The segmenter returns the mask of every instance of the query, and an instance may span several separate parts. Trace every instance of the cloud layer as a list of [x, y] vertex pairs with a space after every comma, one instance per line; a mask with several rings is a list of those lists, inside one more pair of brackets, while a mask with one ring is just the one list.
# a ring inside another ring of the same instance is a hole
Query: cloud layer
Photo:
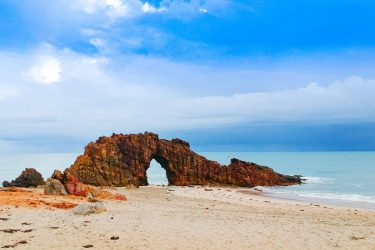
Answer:
[[[3, 62], [13, 69], [12, 75], [1, 71], [0, 84], [0, 100], [1, 106], [0, 119], [7, 122], [0, 125], [1, 137], [50, 134], [55, 136], [64, 135], [96, 135], [130, 131], [208, 128], [221, 128], [227, 126], [235, 126], [253, 123], [292, 122], [317, 122], [321, 123], [344, 122], [375, 122], [375, 100], [372, 95], [375, 91], [375, 81], [354, 76], [328, 84], [306, 83], [303, 87], [266, 91], [256, 91], [223, 95], [202, 95], [196, 92], [186, 92], [177, 84], [173, 87], [163, 83], [180, 79], [191, 79], [191, 75], [197, 75], [196, 81], [205, 83], [207, 87], [215, 88], [215, 78], [207, 78], [207, 74], [214, 77], [216, 69], [198, 65], [180, 64], [166, 60], [129, 55], [117, 60], [103, 57], [82, 55], [67, 49], [60, 50], [49, 45], [44, 45], [26, 54], [0, 54]], [[221, 80], [230, 83], [237, 71], [229, 69]], [[143, 83], [137, 81], [141, 75], [147, 75]], [[162, 79], [158, 76], [163, 70], [168, 72]], [[140, 71], [130, 70], [138, 67]]]
[[[351, 0], [345, 5], [303, 1], [291, 6], [282, 2], [215, 0], [166, 0], [156, 1], [134, 0], [41, 0], [9, 1], [0, 2], [1, 15], [0, 30], [5, 35], [0, 38], [0, 120], [0, 140], [13, 140], [27, 137], [38, 138], [52, 138], [68, 136], [90, 138], [114, 132], [137, 132], [147, 130], [161, 131], [180, 130], [189, 131], [228, 130], [253, 124], [260, 127], [265, 124], [342, 124], [375, 122], [375, 102], [370, 94], [375, 92], [375, 66], [374, 33], [370, 27], [374, 16], [371, 3], [360, 5]], [[319, 20], [310, 18], [320, 12]]]

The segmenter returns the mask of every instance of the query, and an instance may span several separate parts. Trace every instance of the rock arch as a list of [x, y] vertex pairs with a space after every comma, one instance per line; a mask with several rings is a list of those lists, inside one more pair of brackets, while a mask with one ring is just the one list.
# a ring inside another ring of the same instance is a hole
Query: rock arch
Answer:
[[130, 186], [128, 185], [140, 186], [148, 184], [146, 173], [152, 159], [155, 159], [166, 171], [168, 181], [170, 185], [199, 185], [214, 184], [233, 185], [250, 187], [260, 185], [266, 186], [281, 185], [292, 185], [301, 183], [300, 177], [296, 176], [289, 176], [276, 173], [270, 168], [242, 161], [236, 159], [232, 159], [230, 165], [224, 166], [214, 161], [209, 160], [202, 156], [197, 154], [190, 149], [189, 143], [179, 139], [168, 140], [160, 139], [157, 134], [147, 132], [143, 134], [114, 134], [110, 137], [101, 137], [95, 142], [88, 144], [85, 148], [84, 154], [78, 157], [74, 164], [66, 171], [77, 178], [84, 183], [100, 186]]

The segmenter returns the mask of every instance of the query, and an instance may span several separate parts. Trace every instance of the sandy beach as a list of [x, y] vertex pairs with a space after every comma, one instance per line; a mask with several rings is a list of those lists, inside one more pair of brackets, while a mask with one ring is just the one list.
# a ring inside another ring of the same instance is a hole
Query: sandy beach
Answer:
[[41, 189], [29, 189], [33, 191], [14, 194], [2, 192], [0, 202], [0, 247], [23, 249], [82, 249], [86, 248], [101, 249], [375, 249], [375, 211], [360, 209], [338, 207], [290, 201], [267, 197], [252, 189], [217, 187], [173, 187], [148, 186], [137, 189], [116, 188], [108, 190], [126, 195], [128, 201], [103, 201], [107, 211], [99, 214], [92, 214], [87, 216], [75, 215], [70, 207], [54, 205], [63, 203], [76, 204], [86, 201], [72, 197], [52, 196], [44, 196]]

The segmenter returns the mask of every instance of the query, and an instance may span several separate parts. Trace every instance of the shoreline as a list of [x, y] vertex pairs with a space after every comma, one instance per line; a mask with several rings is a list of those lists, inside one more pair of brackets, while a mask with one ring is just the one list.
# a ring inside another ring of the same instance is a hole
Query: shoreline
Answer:
[[[369, 211], [375, 211], [375, 203], [373, 203], [362, 201], [354, 201], [341, 199], [318, 197], [310, 197], [301, 195], [285, 193], [280, 193], [268, 191], [264, 191], [262, 186], [255, 187], [251, 188], [240, 187], [226, 186], [202, 186], [198, 185], [194, 186], [186, 186], [182, 188], [202, 187], [214, 189], [229, 189], [239, 191], [248, 195], [257, 195], [281, 201], [308, 204], [312, 203], [317, 204], [324, 206], [331, 206], [339, 208], [368, 210]], [[150, 187], [179, 187], [177, 186], [171, 186], [164, 184], [149, 184]]]
[[304, 203], [317, 203], [322, 205], [333, 206], [341, 208], [362, 209], [371, 211], [375, 211], [375, 203], [373, 203], [362, 201], [355, 201], [340, 199], [330, 198], [332, 199], [321, 197], [310, 197], [301, 195], [293, 194], [288, 194], [272, 192], [263, 191], [263, 195], [267, 197], [270, 197], [282, 200], [299, 202]]
[[[288, 195], [280, 195], [276, 193], [267, 192], [261, 190], [261, 187], [256, 188], [230, 187], [218, 187], [200, 186], [188, 187], [166, 186], [169, 187], [174, 188], [178, 191], [174, 194], [184, 197], [191, 198], [195, 198], [197, 197], [212, 200], [218, 200], [242, 205], [255, 200], [267, 203], [272, 202], [283, 204], [288, 204], [292, 205], [324, 207], [336, 209], [359, 211], [375, 212], [375, 204], [369, 204], [369, 206], [361, 206], [360, 202], [352, 202], [347, 204], [344, 202], [334, 200], [315, 198], [317, 199], [309, 199], [309, 197], [299, 197], [300, 200]], [[185, 188], [194, 190], [195, 189], [213, 189], [211, 191], [215, 195], [209, 196], [203, 195], [196, 192], [184, 192]], [[231, 191], [231, 195], [226, 195]], [[158, 185], [153, 186], [158, 188]]]

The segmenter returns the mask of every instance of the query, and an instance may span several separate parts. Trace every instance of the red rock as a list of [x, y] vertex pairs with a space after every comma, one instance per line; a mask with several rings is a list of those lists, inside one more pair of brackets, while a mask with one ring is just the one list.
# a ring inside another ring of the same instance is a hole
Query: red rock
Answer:
[[73, 195], [80, 196], [85, 196], [88, 194], [89, 190], [89, 186], [79, 181], [79, 179], [73, 176], [67, 172], [65, 170], [64, 174], [64, 178], [63, 179], [65, 188], [68, 193]]
[[168, 181], [170, 185], [208, 185], [213, 184], [234, 185], [246, 187], [253, 187], [258, 185], [267, 186], [301, 184], [301, 179], [297, 176], [289, 176], [280, 174], [275, 172], [270, 168], [252, 163], [241, 161], [233, 158], [229, 166], [221, 165], [215, 161], [209, 160], [202, 156], [197, 154], [190, 149], [190, 144], [180, 139], [174, 139], [170, 141], [161, 139], [155, 134], [147, 132], [143, 134], [132, 134], [128, 135], [118, 134], [114, 134], [110, 137], [100, 137], [95, 143], [91, 143], [86, 146], [84, 154], [78, 157], [75, 162], [66, 172], [75, 177], [81, 182], [97, 186], [133, 186], [148, 185], [146, 170], [149, 168], [151, 160], [154, 159], [166, 170]]
[[126, 196], [122, 195], [116, 195], [115, 194], [114, 199], [117, 200], [127, 201], [127, 200]]

